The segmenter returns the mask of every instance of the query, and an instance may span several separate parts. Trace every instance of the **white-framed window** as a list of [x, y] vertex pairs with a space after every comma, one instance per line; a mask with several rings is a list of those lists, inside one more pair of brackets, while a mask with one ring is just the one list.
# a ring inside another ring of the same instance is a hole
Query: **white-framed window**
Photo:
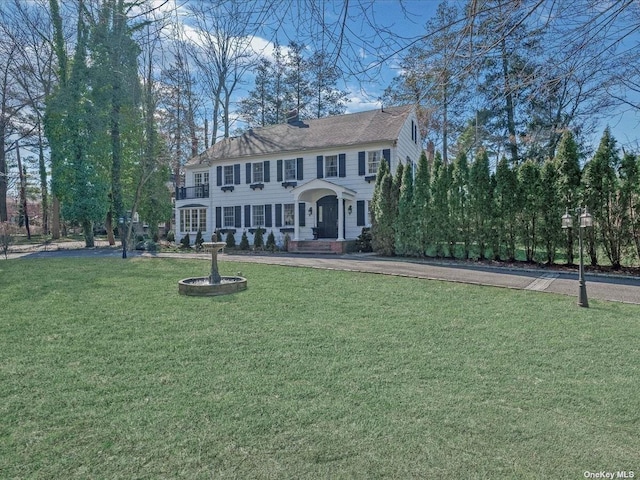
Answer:
[[252, 205], [252, 226], [257, 227], [264, 226], [265, 222], [265, 212], [264, 205]]
[[223, 207], [223, 223], [225, 228], [234, 227], [235, 225], [235, 210], [233, 206], [229, 207]]
[[226, 165], [228, 166], [224, 166], [224, 185], [233, 185], [234, 183], [234, 169], [233, 165]]
[[203, 232], [207, 230], [206, 216], [207, 218], [207, 209], [203, 208], [195, 208], [191, 209], [180, 209], [180, 231], [183, 233], [195, 233], [199, 230]]
[[296, 159], [285, 159], [284, 162], [284, 180], [286, 181], [297, 180], [296, 167], [297, 163]]
[[325, 177], [338, 177], [338, 155], [330, 155], [325, 157]]
[[368, 174], [376, 174], [378, 170], [379, 164], [382, 157], [382, 153], [380, 150], [366, 152], [368, 155], [367, 168]]
[[284, 226], [294, 226], [295, 222], [295, 207], [293, 203], [289, 204], [284, 204], [283, 213], [284, 211]]
[[252, 166], [252, 177], [253, 183], [262, 183], [264, 180], [264, 165], [261, 161], [257, 163], [253, 163]]
[[194, 186], [198, 186], [202, 185], [209, 184], [209, 172], [197, 172], [195, 173], [194, 174]]

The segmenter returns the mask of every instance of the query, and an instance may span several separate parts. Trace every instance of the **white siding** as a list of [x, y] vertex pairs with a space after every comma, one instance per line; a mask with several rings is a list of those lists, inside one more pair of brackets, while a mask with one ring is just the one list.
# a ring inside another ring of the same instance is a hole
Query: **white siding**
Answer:
[[[407, 157], [417, 164], [421, 150], [421, 142], [419, 138], [412, 140], [411, 122], [417, 123], [416, 115], [410, 114], [400, 132], [398, 140], [392, 144], [388, 142], [312, 151], [286, 153], [281, 155], [238, 159], [217, 163], [209, 167], [209, 176], [210, 194], [208, 199], [188, 199], [176, 201], [176, 239], [183, 237], [180, 231], [178, 210], [182, 206], [196, 203], [207, 205], [207, 231], [202, 233], [205, 240], [209, 240], [215, 229], [225, 228], [221, 225], [215, 225], [216, 217], [216, 207], [241, 206], [242, 226], [236, 229], [236, 243], [239, 243], [242, 233], [247, 230], [249, 241], [253, 244], [253, 237], [245, 226], [245, 205], [272, 205], [272, 228], [266, 228], [265, 241], [269, 232], [273, 230], [277, 243], [281, 244], [285, 236], [275, 224], [276, 204], [294, 203], [294, 196], [291, 192], [292, 188], [284, 188], [277, 178], [277, 160], [303, 158], [303, 179], [296, 181], [298, 186], [315, 179], [317, 175], [317, 155], [327, 156], [345, 154], [345, 177], [322, 178], [327, 181], [350, 189], [356, 192], [354, 200], [345, 202], [345, 240], [353, 240], [361, 233], [362, 227], [357, 225], [357, 200], [364, 200], [366, 210], [365, 217], [367, 224], [370, 224], [368, 208], [373, 192], [375, 181], [367, 182], [364, 176], [358, 175], [358, 152], [365, 151], [391, 149], [391, 171], [395, 172], [399, 162], [405, 163]], [[264, 182], [264, 188], [252, 190], [246, 180], [246, 163], [270, 161], [270, 182]], [[217, 183], [217, 166], [240, 164], [240, 184], [234, 185], [233, 191], [225, 193]], [[299, 239], [312, 239], [312, 228], [316, 223], [316, 206], [309, 203], [305, 205], [305, 227], [300, 227]], [[203, 166], [189, 168], [186, 176], [187, 186], [194, 186], [194, 173], [204, 171]], [[314, 207], [311, 218], [307, 213], [310, 206]], [[348, 207], [352, 206], [352, 213], [348, 214]]]

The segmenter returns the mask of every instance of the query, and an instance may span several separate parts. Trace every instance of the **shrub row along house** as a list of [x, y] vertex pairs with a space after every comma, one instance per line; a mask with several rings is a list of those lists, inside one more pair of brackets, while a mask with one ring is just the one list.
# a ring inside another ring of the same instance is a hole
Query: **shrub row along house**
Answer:
[[361, 233], [363, 227], [370, 225], [369, 204], [372, 198], [378, 166], [383, 157], [389, 162], [392, 172], [401, 163], [416, 163], [422, 150], [415, 112], [413, 106], [402, 106], [303, 121], [294, 114], [283, 124], [250, 130], [238, 137], [224, 139], [188, 162], [185, 168], [185, 187], [178, 188], [176, 194], [176, 219], [177, 241], [188, 234], [192, 239], [199, 229], [206, 239], [218, 230], [224, 236], [230, 232], [236, 235], [236, 242], [245, 230], [250, 240], [259, 227], [267, 234], [273, 232], [277, 243], [282, 244], [288, 234], [290, 251], [323, 251], [344, 252]]

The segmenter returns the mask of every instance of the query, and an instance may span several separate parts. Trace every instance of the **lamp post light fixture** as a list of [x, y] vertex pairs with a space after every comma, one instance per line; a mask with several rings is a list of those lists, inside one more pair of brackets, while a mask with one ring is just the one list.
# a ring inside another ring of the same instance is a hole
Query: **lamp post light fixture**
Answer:
[[[579, 285], [578, 306], [589, 308], [586, 287], [586, 282], [584, 276], [583, 240], [583, 229], [593, 227], [593, 217], [588, 212], [586, 207], [582, 208], [578, 207], [576, 210], [576, 214], [579, 218], [579, 276], [578, 281]], [[562, 229], [573, 228], [573, 218], [567, 208], [566, 212], [562, 217]]]

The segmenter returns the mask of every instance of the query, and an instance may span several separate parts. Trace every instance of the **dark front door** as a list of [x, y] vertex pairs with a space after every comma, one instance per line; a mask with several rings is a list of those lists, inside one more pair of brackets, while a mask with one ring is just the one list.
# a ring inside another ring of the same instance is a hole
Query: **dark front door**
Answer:
[[316, 204], [317, 216], [317, 222], [318, 238], [325, 238], [336, 239], [338, 232], [338, 207], [337, 198], [334, 194], [320, 198]]

